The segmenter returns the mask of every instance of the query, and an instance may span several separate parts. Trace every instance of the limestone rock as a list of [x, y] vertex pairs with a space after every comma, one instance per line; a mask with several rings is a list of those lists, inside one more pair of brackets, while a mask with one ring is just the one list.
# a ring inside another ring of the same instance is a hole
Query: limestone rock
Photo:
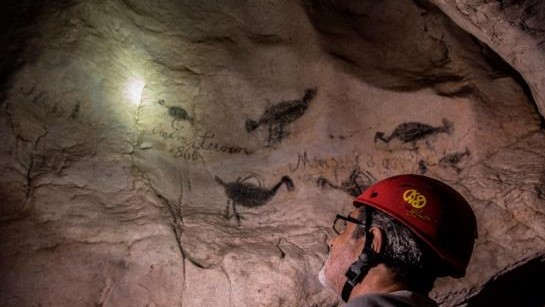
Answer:
[[447, 181], [469, 199], [478, 217], [479, 238], [465, 279], [439, 279], [432, 296], [445, 306], [484, 306], [496, 302], [491, 294], [510, 280], [527, 281], [535, 276], [527, 272], [542, 270], [545, 245], [545, 136], [541, 125], [544, 106], [542, 6], [539, 2], [449, 1], [293, 1], [247, 2], [119, 0], [99, 1], [75, 1], [3, 4], [11, 15], [3, 21], [5, 27], [3, 55], [0, 103], [0, 232], [0, 306], [334, 306], [338, 299], [321, 287], [316, 276], [327, 254], [333, 216], [350, 211], [352, 196], [377, 180], [400, 173], [421, 173]]

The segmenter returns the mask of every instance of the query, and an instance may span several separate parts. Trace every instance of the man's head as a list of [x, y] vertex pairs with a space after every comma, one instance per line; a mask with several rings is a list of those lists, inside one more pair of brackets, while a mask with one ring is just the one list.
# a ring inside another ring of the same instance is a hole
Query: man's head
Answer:
[[[368, 286], [373, 275], [378, 276], [388, 275], [386, 279], [403, 288], [423, 293], [429, 292], [437, 276], [450, 275], [456, 277], [463, 276], [471, 254], [476, 233], [475, 217], [469, 205], [461, 195], [445, 184], [428, 177], [417, 175], [400, 175], [383, 180], [370, 187], [353, 202], [356, 208], [351, 214], [345, 229], [331, 243], [330, 255], [320, 273], [320, 282], [340, 295], [348, 287], [350, 291], [365, 276], [364, 286]], [[360, 254], [369, 254], [374, 261], [357, 266]], [[353, 285], [347, 285], [345, 273], [349, 276], [361, 275]]]

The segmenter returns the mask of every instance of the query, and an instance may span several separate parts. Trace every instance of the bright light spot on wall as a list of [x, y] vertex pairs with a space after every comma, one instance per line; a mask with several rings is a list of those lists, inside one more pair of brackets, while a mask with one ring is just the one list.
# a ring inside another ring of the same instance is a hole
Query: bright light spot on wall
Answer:
[[126, 93], [131, 103], [135, 104], [139, 104], [141, 100], [142, 92], [145, 85], [145, 82], [141, 79], [137, 78], [133, 78], [128, 81], [126, 88]]

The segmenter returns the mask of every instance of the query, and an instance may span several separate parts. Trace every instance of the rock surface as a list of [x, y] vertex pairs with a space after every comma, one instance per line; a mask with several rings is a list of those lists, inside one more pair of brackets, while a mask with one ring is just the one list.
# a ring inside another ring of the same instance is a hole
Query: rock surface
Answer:
[[[375, 181], [398, 173], [422, 173], [448, 182], [469, 199], [478, 217], [479, 238], [465, 279], [439, 279], [432, 296], [444, 306], [488, 306], [494, 301], [489, 289], [500, 289], [506, 283], [534, 278], [527, 268], [542, 270], [545, 245], [545, 135], [541, 124], [545, 108], [543, 5], [537, 1], [337, 1], [201, 2], [136, 0], [76, 1], [3, 4], [11, 15], [4, 19], [3, 50], [0, 105], [0, 233], [0, 306], [335, 306], [337, 299], [321, 287], [316, 276], [328, 252], [326, 240], [334, 235], [330, 227], [335, 214], [349, 211], [354, 193]], [[532, 293], [528, 301], [540, 303], [539, 293]]]

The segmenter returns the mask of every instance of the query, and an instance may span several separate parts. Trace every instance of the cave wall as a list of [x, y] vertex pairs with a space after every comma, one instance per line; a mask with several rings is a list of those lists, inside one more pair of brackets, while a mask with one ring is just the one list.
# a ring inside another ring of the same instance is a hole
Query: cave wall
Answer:
[[541, 4], [528, 1], [520, 3], [464, 1], [246, 1], [86, 1], [71, 0], [5, 5], [13, 18], [5, 19], [4, 49], [0, 122], [0, 167], [4, 175], [0, 178], [0, 306], [333, 306], [338, 300], [320, 286], [316, 276], [327, 254], [333, 215], [349, 211], [354, 195], [377, 180], [400, 173], [421, 173], [446, 181], [462, 193], [471, 203], [478, 217], [479, 236], [466, 278], [460, 279], [439, 279], [431, 296], [445, 306], [489, 304], [495, 280], [527, 266], [542, 269], [545, 246], [545, 137], [542, 126], [543, 94]]

